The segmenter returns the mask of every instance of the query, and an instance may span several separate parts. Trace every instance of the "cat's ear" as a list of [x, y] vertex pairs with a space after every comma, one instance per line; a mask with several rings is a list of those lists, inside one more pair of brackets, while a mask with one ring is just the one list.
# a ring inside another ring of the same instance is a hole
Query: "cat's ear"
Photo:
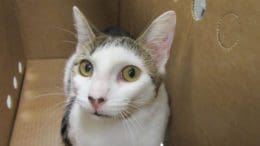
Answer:
[[174, 11], [167, 11], [155, 19], [151, 24], [137, 40], [139, 42], [147, 48], [152, 57], [152, 58], [156, 65], [159, 70], [160, 73], [164, 74], [165, 72], [165, 66], [169, 57], [170, 53], [170, 51], [174, 35], [176, 23], [176, 15]]
[[95, 35], [89, 24], [87, 20], [81, 11], [75, 6], [73, 8], [73, 13], [75, 29], [76, 29], [77, 33], [78, 46], [82, 43], [87, 42], [91, 42], [95, 39]]

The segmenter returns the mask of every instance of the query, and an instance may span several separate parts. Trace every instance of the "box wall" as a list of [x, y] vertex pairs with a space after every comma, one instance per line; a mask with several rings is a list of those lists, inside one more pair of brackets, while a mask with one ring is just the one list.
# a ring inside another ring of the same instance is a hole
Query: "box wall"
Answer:
[[126, 0], [121, 2], [120, 22], [123, 28], [130, 30], [136, 37], [144, 29], [151, 20], [163, 12], [170, 9], [175, 10], [177, 14], [177, 27], [170, 58], [167, 67], [167, 86], [171, 100], [172, 117], [171, 118], [169, 146], [200, 146], [215, 145], [258, 146], [260, 143], [260, 131], [259, 127], [260, 119], [260, 101], [259, 97], [260, 93], [259, 43], [260, 33], [259, 16], [259, 1], [255, 0], [246, 1], [240, 0], [229, 0], [207, 1], [205, 16], [201, 21], [194, 21], [192, 14], [192, 1], [188, 0], [154, 0], [150, 1], [142, 0]]
[[[16, 18], [15, 11], [15, 4], [10, 0], [1, 0], [0, 3], [0, 69], [1, 73], [0, 80], [0, 135], [0, 146], [7, 146], [13, 125], [13, 123], [19, 99], [20, 90], [22, 85], [23, 73], [18, 73], [18, 62], [21, 62], [23, 66], [22, 70], [24, 71], [24, 69], [26, 62], [23, 50], [23, 46], [21, 40], [20, 33]], [[8, 95], [10, 95], [10, 100], [12, 107], [11, 109], [8, 109], [7, 104], [6, 105]], [[14, 75], [17, 79], [17, 85], [18, 85], [17, 89], [14, 89], [13, 84], [13, 79]]]
[[18, 19], [19, 21], [27, 59], [52, 58], [67, 58], [75, 49], [75, 38], [73, 33], [75, 33], [73, 25], [72, 10], [73, 4], [79, 7], [90, 21], [94, 23], [98, 28], [103, 29], [108, 26], [113, 25], [117, 25], [118, 21], [119, 9], [118, 0], [108, 0], [110, 1], [98, 0], [93, 1], [87, 0], [40, 0], [36, 1], [26, 0], [16, 0], [18, 7]]

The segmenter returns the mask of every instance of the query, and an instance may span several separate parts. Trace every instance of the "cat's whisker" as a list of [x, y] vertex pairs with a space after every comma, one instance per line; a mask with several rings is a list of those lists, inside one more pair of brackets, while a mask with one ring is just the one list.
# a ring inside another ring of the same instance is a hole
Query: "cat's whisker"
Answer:
[[142, 109], [138, 106], [134, 104], [130, 104], [132, 103], [128, 104], [128, 106], [137, 110], [141, 110]]
[[[144, 128], [140, 122], [133, 116], [131, 116], [127, 119], [134, 121], [132, 122], [135, 122], [138, 127], [135, 128], [139, 129], [139, 127], [141, 132], [142, 130], [143, 132]], [[131, 115], [131, 112], [127, 111], [124, 112], [129, 113], [127, 114]], [[134, 125], [134, 124], [133, 123], [133, 125]]]
[[130, 137], [130, 133], [124, 121], [125, 119], [123, 114], [122, 113], [121, 111], [120, 114], [119, 118], [123, 118], [121, 120], [124, 128], [125, 130], [125, 132], [126, 136]]
[[26, 96], [26, 98], [36, 99], [34, 98], [37, 98], [47, 96], [61, 95], [65, 95], [61, 92], [55, 92], [51, 93], [46, 93], [33, 96], [28, 96], [30, 97]]
[[[63, 87], [60, 87], [60, 86], [53, 86], [52, 88], [45, 88], [45, 89], [43, 89], [43, 91], [39, 92], [40, 94], [37, 94], [36, 96], [38, 95], [41, 95], [41, 94], [48, 94], [49, 93], [51, 94], [51, 93], [63, 93]], [[54, 92], [51, 92], [51, 93], [50, 92], [51, 90], [53, 90], [53, 89], [57, 89], [57, 91]], [[38, 92], [37, 92], [38, 93]], [[36, 94], [36, 93], [35, 93]]]
[[126, 118], [125, 119], [125, 115], [122, 111], [120, 114], [122, 115], [123, 120], [122, 121], [124, 124], [127, 130], [128, 135], [130, 139], [131, 144], [133, 145], [132, 138], [132, 133], [129, 126]]
[[126, 104], [122, 104], [122, 102], [120, 105], [116, 104], [110, 104], [108, 105], [114, 108], [116, 107], [117, 108], [125, 108], [126, 107], [131, 108], [138, 111], [139, 110], [141, 110], [141, 107], [138, 106], [130, 103]]
[[[128, 110], [124, 110], [126, 111], [122, 111], [125, 113], [125, 117], [130, 121], [128, 122], [131, 122], [134, 127], [135, 125], [135, 128], [140, 129], [141, 129], [141, 131], [144, 129], [141, 123], [135, 118], [131, 116], [128, 116], [132, 114], [132, 112]], [[130, 107], [134, 109], [133, 110], [137, 111], [142, 109], [139, 108], [139, 107], [133, 104], [129, 104]], [[119, 108], [122, 106], [115, 106], [117, 107], [112, 107], [115, 108]], [[112, 109], [111, 111], [113, 111]], [[114, 111], [116, 111], [115, 109]]]
[[130, 114], [131, 116], [131, 113], [127, 111], [125, 111], [123, 112], [127, 115], [127, 119], [131, 125], [132, 125], [134, 129], [137, 128], [138, 130], [138, 127], [136, 127], [132, 120]]
[[77, 34], [76, 33], [64, 28], [56, 26], [53, 27], [55, 28], [62, 31], [72, 35], [76, 38]]
[[126, 122], [126, 125], [129, 131], [131, 144], [133, 146], [135, 146], [134, 141], [134, 134], [132, 130], [131, 129], [131, 125], [129, 123], [127, 117], [126, 119], [127, 116], [125, 112], [122, 112], [123, 116], [125, 117], [123, 122]]
[[[65, 107], [64, 101], [61, 101], [55, 104], [50, 108], [46, 109], [47, 110], [43, 113], [49, 112], [47, 111], [50, 111], [46, 118], [45, 118], [46, 120], [45, 121], [40, 128], [41, 129], [46, 128], [46, 127], [49, 123], [49, 122], [53, 120], [49, 120], [56, 117], [56, 114], [58, 114], [62, 112]], [[60, 110], [61, 110], [61, 112], [56, 112]]]
[[[65, 106], [65, 104], [66, 106], [65, 101], [60, 101], [53, 106]], [[49, 108], [48, 110], [50, 110]]]
[[137, 100], [133, 102], [131, 99], [127, 99], [123, 100], [119, 99], [114, 99], [109, 101], [111, 102], [109, 103], [113, 103], [118, 104], [120, 102], [121, 105], [122, 103], [125, 104], [135, 103], [136, 104], [143, 104], [141, 105], [146, 104], [147, 104], [147, 101], [143, 100]]
[[60, 42], [67, 43], [75, 45], [78, 43], [76, 41], [64, 40]]
[[125, 107], [129, 104], [127, 103], [120, 103], [120, 106], [119, 103], [109, 103], [109, 106], [114, 107], [114, 106], [121, 107]]

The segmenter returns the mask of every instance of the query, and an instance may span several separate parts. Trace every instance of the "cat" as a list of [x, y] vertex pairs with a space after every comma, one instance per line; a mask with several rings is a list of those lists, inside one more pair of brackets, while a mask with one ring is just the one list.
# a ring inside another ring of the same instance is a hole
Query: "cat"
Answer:
[[109, 35], [106, 33], [102, 33], [93, 28], [78, 8], [74, 5], [73, 12], [75, 27], [77, 34], [77, 39], [76, 52], [68, 59], [65, 69], [64, 81], [65, 95], [68, 97], [61, 125], [61, 134], [63, 142], [65, 146], [159, 146], [163, 140], [170, 113], [167, 93], [163, 81], [165, 73], [165, 66], [168, 60], [175, 30], [176, 20], [176, 15], [174, 11], [167, 11], [153, 21], [150, 25], [138, 39], [134, 39], [124, 33]]

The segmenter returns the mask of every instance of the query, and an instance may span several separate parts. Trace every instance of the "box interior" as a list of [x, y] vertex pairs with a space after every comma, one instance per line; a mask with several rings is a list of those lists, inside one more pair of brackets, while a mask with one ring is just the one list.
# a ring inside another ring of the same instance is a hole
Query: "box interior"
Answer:
[[[206, 1], [205, 10], [192, 11], [205, 6], [197, 3], [204, 0], [112, 0], [108, 1], [100, 0], [70, 0], [66, 1], [54, 0], [37, 1], [25, 0], [0, 0], [0, 69], [2, 73], [0, 77], [0, 146], [55, 146], [62, 145], [59, 135], [59, 126], [65, 98], [63, 94], [62, 85], [63, 71], [66, 60], [75, 49], [75, 40], [72, 15], [72, 6], [76, 5], [80, 8], [89, 20], [101, 30], [109, 26], [116, 25], [128, 30], [133, 36], [137, 37], [153, 19], [166, 10], [174, 10], [177, 15], [177, 25], [170, 58], [167, 65], [166, 83], [171, 102], [171, 116], [165, 146], [210, 146], [215, 145], [260, 146], [260, 97], [260, 72], [259, 65], [260, 13], [259, 9], [260, 1], [256, 0], [230, 0]], [[201, 18], [197, 18], [200, 14], [204, 14]]]

